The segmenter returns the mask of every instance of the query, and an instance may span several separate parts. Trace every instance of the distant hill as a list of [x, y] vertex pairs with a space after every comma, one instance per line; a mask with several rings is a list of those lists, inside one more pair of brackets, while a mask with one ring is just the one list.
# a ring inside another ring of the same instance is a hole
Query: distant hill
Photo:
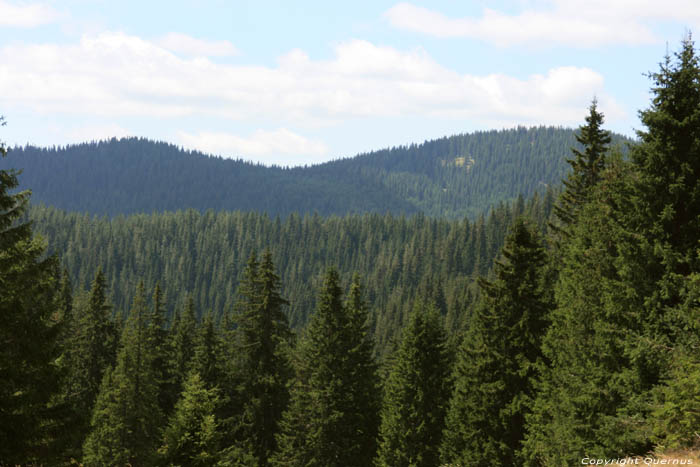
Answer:
[[246, 210], [284, 216], [292, 212], [317, 212], [323, 215], [370, 212], [415, 213], [449, 217], [474, 216], [501, 201], [511, 200], [521, 194], [527, 197], [551, 184], [558, 184], [568, 167], [565, 161], [576, 144], [574, 130], [548, 127], [539, 127], [463, 134], [417, 144], [378, 151], [308, 167], [286, 168], [268, 167], [239, 160], [224, 159], [181, 149], [174, 145], [137, 138], [116, 139], [54, 148], [25, 147], [12, 149], [10, 157], [0, 160], [0, 168], [22, 168], [21, 185], [33, 189], [32, 203], [43, 203], [67, 210], [110, 215], [185, 209]]

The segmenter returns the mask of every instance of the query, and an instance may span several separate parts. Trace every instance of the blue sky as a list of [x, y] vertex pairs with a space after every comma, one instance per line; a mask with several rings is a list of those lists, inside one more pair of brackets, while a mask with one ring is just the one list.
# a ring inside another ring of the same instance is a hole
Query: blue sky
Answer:
[[61, 145], [118, 136], [143, 136], [226, 157], [239, 157], [268, 164], [303, 165], [462, 132], [526, 125], [580, 126], [595, 95], [611, 129], [631, 136], [640, 126], [636, 113], [648, 105], [650, 83], [645, 73], [656, 70], [667, 49], [675, 51], [687, 30], [697, 30], [700, 23], [700, 0], [535, 0], [398, 2], [394, 1], [144, 1], [70, 0], [41, 2], [0, 0], [0, 112], [9, 124], [0, 131], [0, 138], [10, 144]]

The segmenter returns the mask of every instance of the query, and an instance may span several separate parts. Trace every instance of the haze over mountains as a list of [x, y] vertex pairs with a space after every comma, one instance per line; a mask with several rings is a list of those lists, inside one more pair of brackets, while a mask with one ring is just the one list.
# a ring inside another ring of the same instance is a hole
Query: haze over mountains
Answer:
[[[539, 127], [482, 132], [452, 136], [409, 146], [390, 148], [309, 167], [280, 168], [263, 166], [244, 161], [211, 157], [198, 152], [185, 151], [173, 145], [139, 138], [115, 139], [56, 148], [15, 147], [8, 158], [0, 160], [0, 168], [14, 167], [24, 169], [20, 179], [22, 186], [31, 187], [33, 204], [42, 203], [66, 210], [113, 216], [118, 214], [145, 213], [193, 208], [202, 211], [209, 209], [256, 211], [285, 216], [293, 212], [317, 212], [322, 215], [369, 212], [416, 213], [454, 218], [464, 216], [475, 218], [478, 214], [502, 201], [512, 200], [520, 194], [526, 197], [551, 185], [558, 185], [568, 168], [566, 161], [576, 143], [573, 129]], [[622, 144], [625, 140], [620, 135], [616, 142]]]

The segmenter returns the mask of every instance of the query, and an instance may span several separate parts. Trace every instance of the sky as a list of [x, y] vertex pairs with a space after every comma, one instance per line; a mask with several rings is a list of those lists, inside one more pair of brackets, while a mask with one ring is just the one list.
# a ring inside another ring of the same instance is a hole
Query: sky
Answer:
[[597, 99], [608, 129], [631, 136], [641, 128], [637, 112], [649, 106], [649, 72], [657, 71], [666, 53], [677, 51], [687, 32], [700, 29], [700, 0], [529, 0], [335, 1], [111, 0], [0, 1], [0, 112], [8, 124], [0, 129], [0, 140], [11, 145], [55, 146], [126, 136], [144, 137], [216, 155], [285, 166], [312, 164], [378, 149], [482, 130], [544, 125], [579, 127], [593, 98]]

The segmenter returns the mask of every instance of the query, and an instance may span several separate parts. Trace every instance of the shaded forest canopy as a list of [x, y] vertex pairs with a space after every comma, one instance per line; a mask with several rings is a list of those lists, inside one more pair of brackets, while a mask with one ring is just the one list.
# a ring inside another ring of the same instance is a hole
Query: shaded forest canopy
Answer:
[[49, 251], [59, 253], [76, 289], [87, 289], [99, 268], [104, 272], [115, 310], [125, 310], [132, 301], [139, 279], [152, 288], [159, 281], [167, 299], [168, 315], [183, 305], [187, 292], [192, 294], [198, 311], [211, 310], [218, 316], [233, 308], [239, 281], [247, 258], [253, 252], [269, 247], [283, 283], [282, 293], [290, 302], [288, 313], [292, 327], [302, 327], [315, 306], [316, 290], [326, 267], [335, 266], [346, 281], [355, 273], [359, 273], [366, 284], [374, 330], [382, 350], [401, 326], [418, 294], [425, 293], [437, 296], [454, 330], [461, 325], [466, 307], [473, 298], [473, 281], [480, 275], [486, 274], [503, 243], [507, 229], [514, 217], [525, 214], [538, 219], [543, 229], [555, 198], [554, 192], [548, 191], [544, 196], [537, 195], [526, 203], [521, 198], [511, 205], [501, 204], [477, 221], [437, 219], [418, 214], [410, 217], [374, 214], [330, 216], [292, 214], [283, 220], [251, 212], [199, 212], [192, 210], [161, 214], [121, 216], [111, 219], [61, 211], [54, 208], [34, 206], [29, 212], [35, 231], [49, 240]]
[[[551, 185], [558, 185], [568, 169], [566, 161], [572, 147], [578, 147], [574, 130], [550, 127], [522, 128], [457, 135], [413, 145], [382, 150], [312, 166], [290, 168], [270, 167], [182, 150], [170, 144], [135, 138], [97, 142], [54, 148], [19, 147], [11, 150], [12, 156], [0, 162], [0, 168], [13, 167], [23, 169], [22, 184], [33, 188], [32, 203], [45, 203], [65, 210], [110, 215], [172, 211], [191, 208], [201, 211], [239, 210], [265, 212], [272, 216], [316, 212], [322, 215], [372, 212], [402, 214], [423, 213], [427, 215], [454, 218], [467, 216], [473, 219], [498, 203], [511, 201], [521, 194], [527, 198]], [[617, 135], [614, 143], [623, 146], [632, 141]]]

